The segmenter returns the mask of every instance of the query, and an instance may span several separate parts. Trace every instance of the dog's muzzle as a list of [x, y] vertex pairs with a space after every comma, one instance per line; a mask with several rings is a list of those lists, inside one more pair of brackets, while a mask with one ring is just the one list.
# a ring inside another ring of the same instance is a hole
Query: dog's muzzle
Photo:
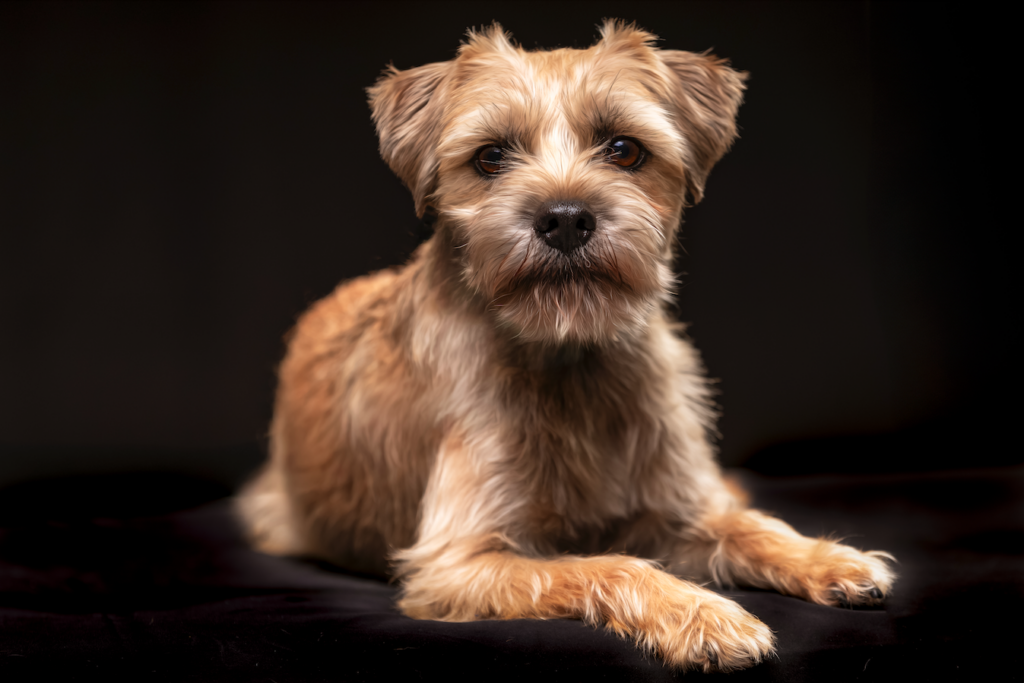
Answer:
[[534, 228], [540, 237], [551, 247], [567, 254], [583, 246], [590, 238], [596, 227], [596, 219], [585, 203], [578, 201], [568, 201], [557, 200], [547, 202], [541, 206], [535, 215]]

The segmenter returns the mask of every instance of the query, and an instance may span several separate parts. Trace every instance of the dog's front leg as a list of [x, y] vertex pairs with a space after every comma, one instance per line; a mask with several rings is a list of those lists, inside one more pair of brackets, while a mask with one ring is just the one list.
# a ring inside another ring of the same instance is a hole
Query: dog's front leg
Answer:
[[528, 541], [516, 540], [530, 498], [512, 473], [496, 471], [494, 465], [475, 459], [463, 445], [449, 446], [439, 456], [424, 498], [418, 542], [413, 546], [396, 554], [404, 592], [398, 606], [410, 617], [460, 621], [493, 618], [578, 618], [594, 625], [604, 625], [678, 667], [727, 670], [751, 666], [773, 651], [772, 631], [736, 603], [689, 582], [674, 577], [647, 561], [623, 555], [541, 557], [528, 546]]
[[829, 539], [804, 537], [784, 522], [753, 509], [735, 509], [728, 512], [707, 517], [702, 521], [700, 532], [707, 539], [704, 545], [710, 573], [718, 583], [726, 585], [736, 584], [772, 589], [820, 604], [848, 606], [881, 602], [896, 579], [887, 562], [894, 559], [890, 554], [880, 551], [862, 551]]

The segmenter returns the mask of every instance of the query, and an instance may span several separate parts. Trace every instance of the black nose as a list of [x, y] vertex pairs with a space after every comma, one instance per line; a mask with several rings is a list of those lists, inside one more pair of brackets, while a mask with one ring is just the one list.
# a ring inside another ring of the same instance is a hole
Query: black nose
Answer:
[[551, 201], [542, 205], [535, 216], [534, 227], [536, 231], [548, 245], [565, 253], [569, 253], [581, 247], [588, 241], [596, 226], [596, 220], [593, 214], [583, 202], [575, 201]]

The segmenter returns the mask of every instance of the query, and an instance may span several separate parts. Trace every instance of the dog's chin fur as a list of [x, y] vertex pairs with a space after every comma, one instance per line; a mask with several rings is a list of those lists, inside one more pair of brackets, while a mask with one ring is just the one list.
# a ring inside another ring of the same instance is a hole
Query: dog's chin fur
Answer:
[[493, 305], [498, 321], [512, 337], [527, 342], [539, 342], [554, 346], [563, 345], [581, 345], [594, 346], [642, 334], [659, 302], [652, 297], [643, 297], [604, 277], [598, 276], [569, 279], [556, 276], [546, 279], [528, 280], [496, 298]]
[[[681, 578], [770, 588], [823, 604], [878, 602], [894, 582], [885, 555], [801, 536], [782, 522], [745, 508], [742, 498], [723, 478], [713, 457], [714, 412], [698, 355], [665, 313], [673, 287], [673, 250], [687, 197], [700, 201], [709, 171], [734, 140], [745, 76], [711, 55], [656, 49], [651, 33], [610, 21], [596, 44], [585, 50], [523, 51], [496, 26], [470, 36], [454, 60], [403, 71], [389, 69], [368, 92], [384, 159], [412, 192], [417, 212], [436, 214], [435, 233], [404, 268], [347, 282], [300, 317], [281, 368], [267, 465], [239, 497], [238, 509], [253, 544], [270, 553], [319, 555], [355, 570], [392, 574], [402, 581], [401, 610], [413, 617], [451, 620], [573, 617], [608, 627], [678, 667], [726, 670], [751, 666], [773, 651], [771, 630], [735, 603]], [[556, 240], [545, 228], [552, 206], [583, 206], [589, 219], [569, 224], [573, 243]], [[606, 150], [619, 137], [639, 142], [644, 153], [635, 166], [620, 167]], [[475, 162], [480, 149], [501, 148], [503, 164], [491, 175]]]

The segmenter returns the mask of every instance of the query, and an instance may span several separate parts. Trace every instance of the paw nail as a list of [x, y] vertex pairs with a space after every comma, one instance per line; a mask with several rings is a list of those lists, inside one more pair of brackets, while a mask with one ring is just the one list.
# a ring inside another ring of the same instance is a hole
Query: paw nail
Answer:
[[852, 607], [851, 602], [848, 597], [844, 592], [838, 591], [832, 591], [832, 594], [838, 606], [844, 608], [848, 608]]

